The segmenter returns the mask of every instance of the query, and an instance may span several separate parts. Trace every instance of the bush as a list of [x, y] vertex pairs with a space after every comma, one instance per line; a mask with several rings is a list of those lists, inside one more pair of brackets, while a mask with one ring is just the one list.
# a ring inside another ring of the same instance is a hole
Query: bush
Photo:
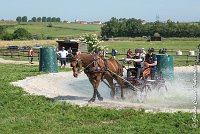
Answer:
[[7, 33], [5, 34], [4, 34], [2, 39], [5, 40], [13, 40], [13, 34]]
[[32, 37], [32, 36], [27, 30], [23, 28], [18, 28], [20, 29], [15, 30], [13, 34], [13, 38], [16, 39], [22, 40], [31, 39]]

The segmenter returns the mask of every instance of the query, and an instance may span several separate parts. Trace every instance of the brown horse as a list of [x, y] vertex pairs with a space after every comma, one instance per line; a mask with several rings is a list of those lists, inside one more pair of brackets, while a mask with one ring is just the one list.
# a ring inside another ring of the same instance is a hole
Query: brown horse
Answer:
[[74, 56], [72, 61], [71, 65], [73, 69], [73, 75], [74, 77], [78, 77], [78, 75], [82, 70], [82, 66], [84, 69], [84, 73], [88, 76], [89, 80], [93, 87], [94, 92], [93, 93], [93, 97], [88, 101], [90, 102], [94, 102], [97, 96], [100, 101], [104, 100], [103, 99], [99, 93], [98, 91], [98, 87], [101, 80], [106, 79], [112, 91], [112, 96], [114, 99], [115, 93], [115, 86], [113, 82], [113, 79], [115, 79], [121, 87], [121, 97], [124, 98], [123, 87], [122, 89], [123, 82], [121, 78], [118, 76], [122, 76], [123, 74], [123, 65], [118, 62], [117, 60], [113, 59], [112, 58], [107, 60], [96, 54], [79, 54]]

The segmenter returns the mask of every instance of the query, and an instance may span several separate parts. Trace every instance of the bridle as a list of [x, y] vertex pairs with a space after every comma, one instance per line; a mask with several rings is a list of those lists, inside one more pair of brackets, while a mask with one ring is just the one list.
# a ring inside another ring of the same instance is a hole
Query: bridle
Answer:
[[[80, 58], [73, 59], [73, 61], [71, 62], [77, 61], [76, 67], [78, 68], [78, 73], [77, 71], [78, 74], [87, 69], [94, 63], [98, 61], [97, 60], [99, 59], [99, 57], [97, 58], [93, 57], [93, 61], [90, 63], [85, 67], [83, 68], [85, 69], [82, 69], [82, 65], [83, 63]], [[71, 65], [73, 68], [75, 67]], [[97, 63], [97, 64], [98, 64], [99, 63]]]

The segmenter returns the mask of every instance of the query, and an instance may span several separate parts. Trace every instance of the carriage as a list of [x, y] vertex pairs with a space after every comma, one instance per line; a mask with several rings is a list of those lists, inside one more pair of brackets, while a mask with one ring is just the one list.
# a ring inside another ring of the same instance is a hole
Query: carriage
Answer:
[[[73, 72], [73, 77], [77, 77], [80, 72], [84, 71], [84, 73], [88, 76], [89, 80], [93, 87], [93, 97], [88, 101], [90, 102], [94, 102], [97, 96], [100, 101], [104, 100], [103, 99], [103, 98], [98, 91], [98, 86], [101, 81], [105, 83], [111, 90], [110, 95], [114, 98], [117, 93], [120, 93], [122, 99], [124, 99], [124, 93], [123, 89], [126, 88], [131, 89], [134, 91], [144, 92], [148, 92], [154, 89], [158, 90], [158, 91], [163, 88], [167, 90], [165, 83], [165, 81], [162, 77], [162, 73], [160, 73], [160, 77], [159, 75], [156, 80], [148, 80], [147, 77], [142, 74], [141, 75], [140, 79], [136, 79], [136, 75], [135, 70], [134, 68], [128, 68], [125, 77], [123, 75], [123, 68], [124, 66], [116, 60], [112, 58], [108, 59], [103, 58], [100, 56], [96, 54], [79, 54], [74, 56], [71, 64]], [[148, 74], [149, 69], [148, 68], [144, 72]], [[105, 81], [103, 80], [107, 80], [107, 82]]]
[[[155, 76], [157, 77], [153, 80], [150, 79], [149, 76], [151, 70], [150, 68], [146, 68], [140, 75], [139, 79], [136, 77], [137, 73], [136, 69], [134, 67], [128, 66], [128, 68], [126, 68], [126, 72], [124, 78], [126, 84], [126, 88], [127, 88], [143, 92], [148, 92], [154, 90], [160, 91], [164, 90], [167, 91], [167, 87], [165, 83], [166, 83], [163, 77], [163, 76], [162, 72], [161, 72]], [[119, 86], [116, 82], [116, 89], [117, 91]]]

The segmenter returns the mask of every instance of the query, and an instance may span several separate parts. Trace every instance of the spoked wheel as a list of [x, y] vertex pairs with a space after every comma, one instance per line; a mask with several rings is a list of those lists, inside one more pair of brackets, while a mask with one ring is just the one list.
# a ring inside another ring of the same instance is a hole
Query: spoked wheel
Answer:
[[138, 101], [142, 103], [143, 103], [147, 96], [147, 93], [152, 90], [151, 89], [150, 85], [145, 85], [140, 89], [142, 90], [138, 92], [140, 92], [138, 98], [139, 96]]
[[145, 85], [141, 88], [141, 92], [146, 92], [146, 93], [150, 91], [151, 91], [151, 89], [150, 85]]
[[168, 91], [167, 86], [165, 85], [160, 86], [157, 90], [160, 91], [165, 91], [163, 90]]

